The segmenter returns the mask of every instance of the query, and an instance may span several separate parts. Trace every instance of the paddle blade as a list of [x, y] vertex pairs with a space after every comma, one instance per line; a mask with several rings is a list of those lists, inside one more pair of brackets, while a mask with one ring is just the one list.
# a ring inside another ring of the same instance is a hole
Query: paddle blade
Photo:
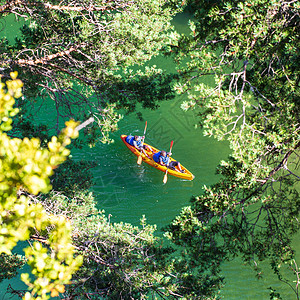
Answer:
[[167, 180], [167, 174], [165, 174], [163, 179], [163, 183], [166, 184]]
[[140, 165], [142, 162], [142, 156], [140, 156], [142, 155], [138, 156], [137, 163], [138, 164]]
[[163, 183], [166, 184], [168, 178], [167, 177], [167, 170], [166, 172], [163, 179]]

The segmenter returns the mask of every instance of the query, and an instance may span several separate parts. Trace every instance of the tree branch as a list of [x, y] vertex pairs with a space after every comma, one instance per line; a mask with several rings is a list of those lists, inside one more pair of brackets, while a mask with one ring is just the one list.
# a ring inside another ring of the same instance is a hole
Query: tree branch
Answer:
[[98, 7], [92, 4], [91, 4], [87, 7], [79, 6], [75, 6], [57, 5], [52, 5], [48, 3], [45, 3], [44, 6], [45, 8], [50, 9], [56, 10], [73, 11], [78, 11], [76, 12], [85, 11], [89, 12], [96, 11], [105, 11], [110, 9], [107, 7]]
[[57, 5], [53, 5], [49, 3], [36, 2], [26, 3], [20, 0], [16, 0], [14, 1], [10, 1], [0, 7], [0, 13], [9, 12], [13, 10], [22, 6], [27, 10], [31, 7], [33, 8], [44, 6], [45, 9], [52, 10], [66, 11], [81, 12], [83, 11], [88, 12], [96, 12], [100, 11], [101, 12], [118, 8], [124, 8], [130, 4], [133, 2], [131, 2], [124, 4], [120, 4], [116, 2], [118, 1], [111, 1], [111, 3], [105, 3], [108, 5], [102, 7], [91, 4], [88, 6]]
[[274, 174], [282, 168], [285, 167], [287, 161], [289, 157], [296, 149], [300, 147], [300, 141], [296, 144], [295, 148], [288, 151], [284, 156], [281, 162], [270, 172], [268, 177], [261, 181], [260, 180], [261, 185], [265, 184]]
[[13, 62], [15, 63], [22, 66], [23, 65], [31, 65], [44, 64], [58, 57], [68, 56], [71, 53], [75, 51], [79, 48], [82, 48], [88, 44], [86, 43], [81, 43], [81, 44], [74, 46], [71, 47], [67, 50], [56, 53], [55, 54], [47, 55], [46, 56], [39, 59], [34, 59], [36, 60], [30, 59], [28, 60], [24, 59], [20, 59]]

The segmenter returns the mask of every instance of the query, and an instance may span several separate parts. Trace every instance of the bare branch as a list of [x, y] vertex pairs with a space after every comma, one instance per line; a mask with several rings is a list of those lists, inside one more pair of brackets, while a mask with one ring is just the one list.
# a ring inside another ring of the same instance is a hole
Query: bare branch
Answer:
[[34, 59], [30, 59], [32, 60], [20, 59], [13, 62], [15, 63], [22, 66], [23, 65], [31, 65], [44, 64], [58, 57], [68, 56], [70, 54], [75, 51], [79, 48], [83, 48], [83, 47], [87, 46], [87, 43], [81, 43], [81, 44], [74, 46], [71, 47], [67, 50], [63, 51], [53, 54], [45, 56], [39, 59], [33, 60]]

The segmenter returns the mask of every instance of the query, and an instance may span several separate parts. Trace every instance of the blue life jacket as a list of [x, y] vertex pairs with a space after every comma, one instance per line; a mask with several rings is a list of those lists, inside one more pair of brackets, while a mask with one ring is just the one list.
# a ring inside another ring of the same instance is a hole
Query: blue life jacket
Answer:
[[153, 160], [158, 163], [160, 163], [160, 158], [161, 158], [164, 164], [168, 164], [169, 160], [169, 158], [170, 157], [166, 156], [165, 157], [161, 155], [161, 151], [158, 152], [153, 155]]
[[135, 136], [129, 135], [128, 135], [125, 140], [126, 140], [127, 143], [133, 146], [135, 145], [133, 145], [134, 137]]
[[139, 148], [142, 147], [142, 142], [139, 138], [136, 142], [136, 140], [133, 141], [135, 142], [137, 147]]
[[127, 143], [133, 146], [135, 146], [134, 143], [136, 143], [136, 145], [139, 149], [142, 145], [142, 141], [141, 140], [137, 140], [137, 142], [134, 138], [134, 136], [130, 135], [128, 135], [125, 140], [126, 140]]
[[159, 163], [159, 157], [161, 153], [161, 151], [158, 152], [153, 155], [153, 160], [158, 163]]

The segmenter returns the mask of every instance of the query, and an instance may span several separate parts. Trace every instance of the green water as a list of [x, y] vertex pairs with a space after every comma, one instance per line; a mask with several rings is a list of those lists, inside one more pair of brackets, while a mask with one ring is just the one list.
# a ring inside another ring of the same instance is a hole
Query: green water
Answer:
[[[191, 196], [199, 194], [203, 185], [207, 185], [217, 180], [213, 166], [216, 166], [219, 160], [226, 157], [229, 151], [225, 143], [221, 144], [211, 139], [202, 137], [201, 133], [192, 127], [195, 120], [193, 113], [186, 114], [178, 108], [178, 104], [165, 102], [158, 111], [145, 112], [144, 116], [148, 123], [145, 141], [161, 149], [169, 149], [171, 140], [175, 141], [172, 150], [173, 156], [178, 160], [195, 175], [194, 181], [188, 181], [169, 176], [167, 184], [163, 186], [163, 173], [146, 164], [138, 165], [136, 156], [132, 154], [120, 139], [120, 134], [142, 134], [144, 129], [144, 123], [139, 121], [133, 116], [127, 117], [120, 122], [120, 130], [113, 135], [115, 142], [110, 145], [99, 145], [93, 149], [84, 148], [84, 158], [96, 159], [97, 165], [94, 169], [95, 183], [94, 192], [99, 208], [105, 209], [107, 213], [112, 214], [113, 220], [139, 223], [139, 219], [144, 213], [149, 222], [158, 224], [158, 228], [169, 223], [178, 213], [181, 207], [187, 205]], [[73, 154], [74, 158], [79, 159], [83, 157], [82, 151], [77, 151]]]
[[[191, 181], [186, 181], [168, 175], [168, 184], [163, 185], [163, 173], [144, 163], [140, 166], [136, 164], [137, 158], [128, 149], [120, 139], [121, 134], [142, 134], [145, 123], [136, 119], [134, 115], [126, 116], [119, 124], [119, 131], [112, 135], [115, 141], [112, 145], [105, 145], [99, 144], [92, 149], [87, 146], [72, 153], [74, 159], [78, 160], [83, 159], [96, 161], [93, 170], [95, 183], [93, 190], [99, 209], [104, 209], [111, 220], [117, 222], [121, 221], [139, 225], [139, 220], [144, 214], [149, 223], [158, 225], [158, 229], [167, 224], [178, 214], [183, 206], [189, 205], [189, 199], [193, 196], [201, 193], [203, 185], [209, 185], [219, 180], [215, 173], [215, 168], [221, 159], [226, 159], [230, 151], [226, 142], [218, 142], [211, 138], [203, 137], [201, 130], [193, 128], [197, 118], [193, 112], [184, 113], [179, 107], [185, 96], [181, 96], [172, 101], [162, 103], [159, 109], [155, 111], [143, 111], [143, 115], [148, 124], [145, 141], [158, 148], [168, 150], [171, 140], [175, 141], [172, 150], [174, 158], [178, 160], [195, 175], [195, 179]], [[265, 265], [264, 279], [257, 280], [253, 271], [236, 259], [235, 261], [224, 264], [222, 273], [225, 277], [226, 285], [221, 294], [227, 299], [269, 299], [268, 287], [271, 286], [279, 291], [284, 299], [295, 299], [294, 295], [288, 287], [281, 283], [277, 279]], [[37, 116], [40, 122], [50, 124], [55, 124], [55, 106], [54, 102], [49, 102], [46, 110]], [[153, 62], [160, 67], [166, 69], [174, 68], [169, 61], [158, 57]], [[188, 15], [181, 15], [176, 20], [176, 25], [183, 33]], [[4, 295], [6, 288], [11, 281], [5, 281], [0, 284], [0, 299], [12, 299]], [[24, 288], [17, 278], [12, 281], [17, 287]]]
[[6, 37], [9, 43], [12, 44], [15, 42], [15, 38], [20, 37], [20, 31], [15, 29], [17, 28], [17, 29], [21, 27], [25, 24], [24, 18], [16, 19], [14, 15], [11, 14], [4, 18], [1, 18], [0, 21], [0, 38], [2, 37]]

